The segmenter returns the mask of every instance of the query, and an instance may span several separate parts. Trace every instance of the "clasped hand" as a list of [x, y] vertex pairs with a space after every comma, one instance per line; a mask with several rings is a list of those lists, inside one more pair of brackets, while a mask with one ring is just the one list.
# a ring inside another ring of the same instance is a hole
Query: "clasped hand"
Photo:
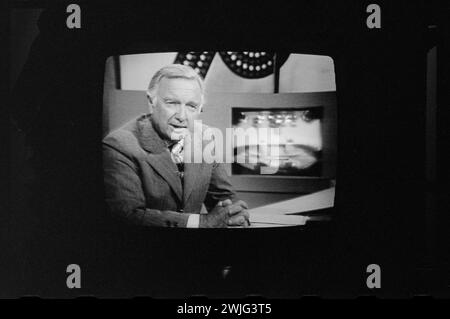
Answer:
[[249, 219], [248, 206], [244, 201], [240, 200], [234, 203], [229, 199], [222, 201], [218, 202], [216, 206], [209, 213], [204, 215], [200, 215], [200, 227], [207, 228], [224, 228], [228, 227], [239, 226], [248, 227], [250, 224]]

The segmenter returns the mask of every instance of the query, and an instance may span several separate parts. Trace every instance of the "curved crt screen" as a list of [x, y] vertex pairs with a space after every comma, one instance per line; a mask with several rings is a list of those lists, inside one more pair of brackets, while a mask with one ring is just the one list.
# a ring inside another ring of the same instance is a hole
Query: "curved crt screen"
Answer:
[[173, 52], [152, 52], [112, 56], [106, 60], [105, 69], [103, 123], [103, 138], [106, 202], [114, 214], [151, 227], [201, 227], [195, 215], [210, 214], [222, 200], [229, 198], [239, 199], [246, 203], [251, 228], [303, 225], [309, 220], [303, 214], [333, 207], [336, 182], [337, 128], [337, 106], [334, 62], [330, 56], [304, 54], [300, 52], [246, 51], [180, 51]]

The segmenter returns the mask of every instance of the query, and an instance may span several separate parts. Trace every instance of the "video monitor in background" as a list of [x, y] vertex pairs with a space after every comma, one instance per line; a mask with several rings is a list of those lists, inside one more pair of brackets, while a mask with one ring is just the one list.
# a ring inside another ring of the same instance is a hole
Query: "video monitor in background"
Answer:
[[[247, 143], [242, 139], [236, 139], [234, 146], [234, 161], [232, 165], [232, 174], [250, 174], [255, 175], [266, 174], [261, 168], [270, 168], [271, 175], [304, 176], [322, 176], [322, 137], [321, 124], [323, 112], [322, 106], [298, 109], [278, 109], [256, 108], [251, 109], [239, 108], [232, 108], [232, 121], [233, 129], [240, 129], [247, 130], [253, 128], [256, 134], [254, 144]], [[246, 159], [242, 162], [238, 161], [239, 155]], [[269, 137], [259, 135], [269, 135], [264, 133], [277, 135]], [[270, 130], [260, 130], [265, 128]]]

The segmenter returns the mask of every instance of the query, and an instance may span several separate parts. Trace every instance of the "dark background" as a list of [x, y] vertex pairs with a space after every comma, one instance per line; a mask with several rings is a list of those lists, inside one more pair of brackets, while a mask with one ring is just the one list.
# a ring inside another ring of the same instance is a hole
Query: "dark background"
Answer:
[[[448, 43], [444, 41], [448, 32], [448, 7], [436, 2], [376, 1], [381, 6], [382, 28], [369, 30], [365, 25], [367, 1], [354, 1], [339, 5], [330, 1], [302, 1], [295, 4], [228, 4], [221, 2], [208, 6], [190, 4], [142, 3], [77, 2], [81, 7], [81, 29], [66, 29], [66, 2], [9, 2], [1, 27], [5, 49], [2, 53], [2, 68], [7, 75], [1, 89], [7, 102], [1, 121], [2, 143], [7, 151], [1, 153], [1, 255], [0, 264], [1, 296], [75, 297], [80, 295], [181, 297], [196, 295], [241, 297], [251, 294], [273, 297], [296, 297], [308, 294], [336, 297], [371, 295], [406, 297], [419, 294], [447, 295], [450, 282], [448, 226], [448, 155], [444, 155], [449, 133], [445, 128], [448, 117]], [[334, 58], [338, 100], [338, 182], [332, 222], [311, 224], [304, 228], [235, 230], [138, 229], [118, 223], [106, 213], [103, 201], [101, 151], [103, 82], [105, 59], [111, 55], [157, 51], [210, 50], [249, 50], [260, 49], [328, 55]], [[437, 145], [436, 162], [426, 160], [427, 134], [427, 51], [437, 45], [437, 120], [433, 140]], [[66, 286], [66, 267], [74, 262], [82, 268], [82, 289], [69, 290]], [[366, 266], [373, 263], [381, 265], [382, 289], [371, 290], [366, 287]], [[41, 16], [35, 12], [17, 19], [13, 12], [14, 8], [43, 8]], [[224, 266], [231, 266], [230, 274], [224, 279], [220, 274]], [[430, 166], [436, 171], [436, 177], [425, 175]], [[36, 20], [38, 33], [28, 52], [28, 44], [36, 32]]]

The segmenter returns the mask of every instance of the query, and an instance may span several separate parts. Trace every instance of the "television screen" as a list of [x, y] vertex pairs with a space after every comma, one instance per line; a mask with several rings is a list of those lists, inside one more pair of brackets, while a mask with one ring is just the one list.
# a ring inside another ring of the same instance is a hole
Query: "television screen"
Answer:
[[[325, 198], [316, 199], [310, 209], [322, 208], [324, 203], [330, 207], [334, 205], [334, 186], [336, 181], [337, 137], [337, 114], [334, 60], [330, 56], [305, 54], [298, 52], [276, 52], [261, 50], [250, 51], [194, 51], [182, 50], [171, 52], [158, 51], [112, 56], [107, 59], [105, 67], [103, 118], [103, 137], [111, 133], [137, 117], [149, 112], [146, 92], [151, 78], [160, 68], [174, 63], [189, 66], [204, 80], [204, 100], [198, 120], [220, 133], [215, 138], [216, 142], [222, 137], [222, 143], [216, 143], [216, 150], [222, 146], [223, 158], [219, 159], [237, 195], [255, 209], [267, 205], [326, 190]], [[230, 129], [234, 133], [229, 144], [227, 133]]]
[[234, 129], [250, 130], [255, 132], [253, 140], [246, 144], [245, 139], [236, 139], [234, 146], [234, 160], [232, 166], [232, 174], [265, 174], [297, 176], [321, 176], [322, 127], [321, 123], [323, 110], [320, 106], [315, 108], [289, 109], [272, 109], [258, 108], [252, 109], [232, 108], [232, 124]]

